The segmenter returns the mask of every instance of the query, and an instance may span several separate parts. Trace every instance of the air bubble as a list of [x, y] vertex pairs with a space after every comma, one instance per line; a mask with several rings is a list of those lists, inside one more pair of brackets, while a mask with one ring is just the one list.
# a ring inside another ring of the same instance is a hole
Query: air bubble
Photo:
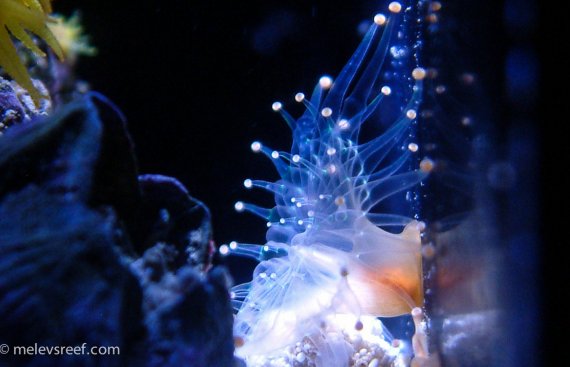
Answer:
[[401, 47], [393, 46], [389, 49], [392, 56], [397, 59], [404, 57], [407, 53], [407, 49], [405, 47]]

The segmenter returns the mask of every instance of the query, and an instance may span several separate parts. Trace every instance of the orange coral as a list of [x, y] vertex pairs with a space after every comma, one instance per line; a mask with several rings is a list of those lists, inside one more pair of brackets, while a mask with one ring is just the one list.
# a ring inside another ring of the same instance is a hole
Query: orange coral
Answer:
[[53, 34], [50, 30], [47, 25], [50, 19], [47, 14], [51, 13], [51, 0], [0, 0], [0, 67], [18, 83], [28, 91], [37, 105], [42, 96], [33, 83], [31, 78], [12, 41], [11, 36], [19, 40], [26, 47], [40, 57], [46, 57], [45, 53], [36, 45], [28, 32], [32, 33], [44, 40], [58, 57], [63, 60], [63, 53], [61, 48]]

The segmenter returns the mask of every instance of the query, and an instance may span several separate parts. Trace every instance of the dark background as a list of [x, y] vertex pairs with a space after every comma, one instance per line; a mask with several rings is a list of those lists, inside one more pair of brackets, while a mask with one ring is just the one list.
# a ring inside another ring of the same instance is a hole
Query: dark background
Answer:
[[272, 198], [264, 193], [249, 193], [242, 185], [244, 178], [276, 179], [272, 165], [261, 156], [252, 154], [249, 147], [252, 141], [259, 140], [282, 151], [290, 149], [290, 131], [280, 117], [271, 110], [272, 101], [281, 100], [294, 113], [299, 111], [292, 97], [299, 91], [309, 93], [320, 76], [325, 73], [336, 75], [360, 40], [358, 25], [379, 10], [369, 2], [347, 3], [339, 9], [339, 2], [289, 1], [139, 1], [85, 1], [81, 2], [58, 0], [54, 7], [66, 13], [75, 8], [81, 9], [86, 30], [100, 53], [94, 58], [82, 58], [78, 71], [79, 76], [114, 101], [126, 115], [142, 173], [159, 173], [177, 178], [189, 189], [192, 195], [206, 203], [212, 211], [216, 241], [220, 244], [236, 239], [243, 242], [264, 243], [265, 222], [247, 214], [236, 214], [233, 208], [234, 201], [244, 199], [271, 204]]
[[[263, 221], [250, 215], [234, 213], [233, 203], [241, 199], [271, 206], [272, 198], [264, 193], [246, 191], [241, 184], [245, 178], [276, 179], [272, 166], [262, 156], [252, 154], [248, 146], [254, 139], [280, 150], [289, 150], [290, 133], [286, 125], [271, 109], [271, 102], [282, 100], [294, 115], [301, 112], [292, 100], [297, 91], [308, 93], [322, 74], [336, 75], [360, 41], [359, 25], [381, 9], [382, 1], [316, 0], [299, 1], [161, 0], [132, 1], [56, 0], [55, 10], [68, 14], [74, 9], [81, 10], [86, 31], [99, 51], [97, 57], [81, 59], [77, 74], [116, 103], [128, 118], [129, 129], [134, 140], [141, 173], [159, 173], [177, 178], [212, 210], [215, 241], [220, 244], [235, 240], [254, 243], [264, 243], [265, 226]], [[567, 134], [554, 130], [568, 121], [563, 95], [550, 87], [561, 83], [561, 23], [556, 18], [556, 9], [540, 9], [534, 1], [519, 0], [495, 1], [465, 1], [449, 1], [454, 10], [448, 21], [468, 24], [450, 38], [459, 58], [470, 59], [485, 82], [483, 88], [486, 98], [470, 106], [493, 116], [493, 135], [497, 148], [497, 158], [528, 165], [518, 190], [499, 194], [505, 220], [502, 233], [508, 236], [523, 232], [527, 241], [521, 259], [516, 258], [511, 286], [516, 290], [512, 307], [533, 308], [516, 314], [528, 328], [523, 350], [534, 358], [527, 359], [521, 354], [518, 365], [532, 365], [541, 360], [548, 366], [558, 357], [554, 349], [562, 340], [555, 336], [564, 329], [564, 303], [557, 297], [561, 289], [568, 289], [567, 242], [562, 229], [569, 218], [561, 209], [568, 200], [555, 189], [567, 187], [566, 169], [551, 163], [557, 161], [567, 166]], [[558, 47], [538, 41], [543, 31]], [[507, 256], [520, 256], [519, 252], [507, 252]], [[551, 111], [564, 111], [554, 117]]]

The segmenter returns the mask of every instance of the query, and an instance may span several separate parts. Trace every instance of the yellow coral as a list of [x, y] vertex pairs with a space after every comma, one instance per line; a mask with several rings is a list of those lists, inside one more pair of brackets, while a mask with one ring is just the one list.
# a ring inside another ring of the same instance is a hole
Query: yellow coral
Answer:
[[45, 53], [36, 45], [28, 32], [32, 33], [43, 39], [59, 58], [63, 60], [63, 52], [59, 44], [47, 25], [50, 19], [47, 14], [51, 13], [51, 0], [0, 0], [0, 67], [18, 83], [28, 91], [36, 104], [38, 104], [41, 97], [40, 92], [36, 89], [26, 68], [19, 56], [10, 36], [10, 34], [38, 56], [45, 57]]

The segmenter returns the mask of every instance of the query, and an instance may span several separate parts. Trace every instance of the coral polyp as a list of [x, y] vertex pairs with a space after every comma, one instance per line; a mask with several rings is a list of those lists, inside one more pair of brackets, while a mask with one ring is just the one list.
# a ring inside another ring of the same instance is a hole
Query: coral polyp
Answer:
[[[310, 98], [299, 92], [294, 99], [306, 107], [305, 113], [296, 120], [286, 111], [282, 102], [273, 102], [272, 109], [281, 114], [293, 132], [292, 152], [275, 151], [256, 141], [251, 146], [252, 152], [265, 154], [273, 163], [280, 176], [277, 182], [246, 179], [245, 188], [259, 187], [274, 194], [276, 206], [268, 209], [239, 201], [235, 206], [236, 211], [249, 211], [267, 220], [267, 243], [262, 246], [233, 243], [222, 252], [253, 256], [261, 260], [254, 272], [252, 282], [233, 287], [232, 293], [237, 311], [234, 330], [239, 346], [237, 353], [251, 366], [311, 365], [331, 367], [351, 365], [350, 335], [364, 329], [369, 331], [367, 339], [378, 351], [382, 365], [397, 364], [398, 347], [390, 344], [389, 333], [377, 324], [376, 316], [390, 317], [406, 314], [423, 303], [420, 234], [424, 224], [394, 211], [394, 197], [414, 188], [429, 172], [414, 167], [419, 160], [415, 155], [419, 147], [413, 140], [413, 127], [417, 119], [425, 71], [417, 65], [416, 9], [393, 1], [388, 7], [389, 15], [378, 14], [359, 47], [336, 79], [326, 76], [320, 78]], [[309, 364], [286, 362], [286, 352], [297, 343], [307, 344], [314, 355]], [[374, 128], [375, 136], [369, 137], [361, 131], [365, 121]]]
[[66, 57], [67, 63], [74, 64], [79, 56], [93, 56], [97, 54], [97, 49], [90, 44], [90, 39], [84, 32], [79, 13], [77, 12], [68, 18], [58, 15], [53, 17], [55, 21], [47, 25], [58, 41]]

